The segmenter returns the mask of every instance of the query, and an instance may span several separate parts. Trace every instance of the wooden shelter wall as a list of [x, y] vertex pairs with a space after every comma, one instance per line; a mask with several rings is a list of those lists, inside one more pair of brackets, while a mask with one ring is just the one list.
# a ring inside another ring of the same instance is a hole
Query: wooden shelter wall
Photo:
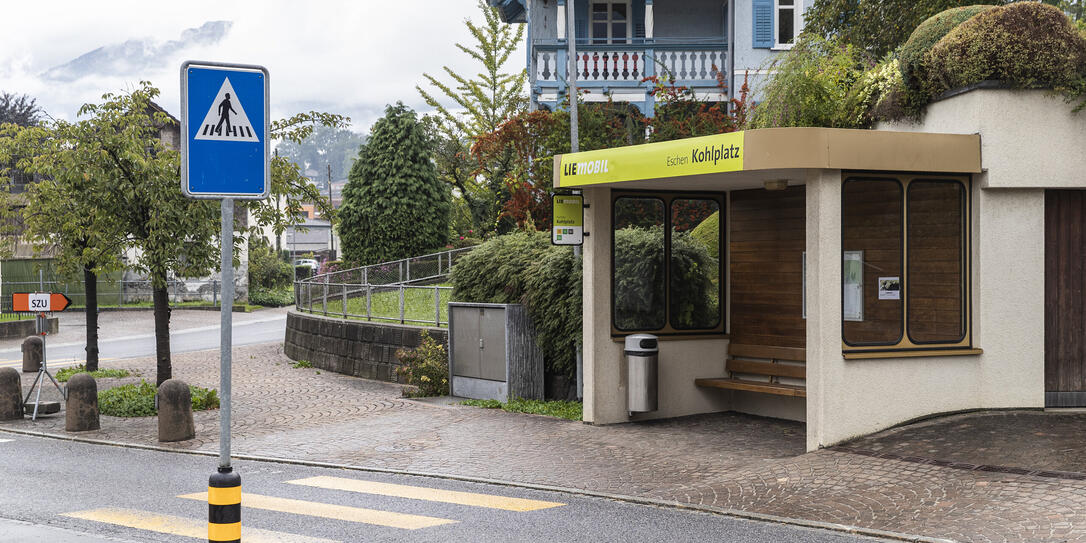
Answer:
[[806, 221], [805, 186], [795, 186], [783, 191], [756, 189], [731, 192], [730, 201], [730, 233], [729, 237], [731, 296], [731, 341], [735, 344], [745, 344], [805, 348], [806, 332], [802, 311], [803, 254], [806, 243]]

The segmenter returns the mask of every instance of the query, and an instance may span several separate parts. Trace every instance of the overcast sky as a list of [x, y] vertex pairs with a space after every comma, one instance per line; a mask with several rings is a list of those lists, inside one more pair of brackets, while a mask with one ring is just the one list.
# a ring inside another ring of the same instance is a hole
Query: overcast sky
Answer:
[[[414, 87], [422, 81], [422, 72], [438, 74], [444, 64], [462, 72], [476, 73], [474, 62], [453, 46], [455, 42], [469, 44], [471, 37], [462, 23], [466, 17], [482, 21], [474, 0], [379, 1], [189, 0], [182, 2], [33, 0], [3, 5], [6, 24], [0, 34], [0, 91], [30, 94], [54, 118], [73, 119], [81, 103], [98, 100], [101, 94], [133, 87], [139, 80], [148, 80], [162, 90], [161, 105], [175, 115], [179, 114], [179, 66], [186, 59], [262, 64], [271, 72], [272, 118], [280, 118], [302, 110], [317, 109], [351, 116], [354, 130], [366, 132], [388, 103], [400, 100], [420, 111], [427, 109]], [[192, 33], [182, 36], [183, 30], [200, 28], [210, 21], [231, 21], [228, 32], [214, 43], [193, 43]], [[102, 47], [108, 48], [96, 55], [97, 62], [69, 64], [75, 59]], [[511, 57], [510, 70], [523, 68], [524, 50]], [[59, 76], [55, 68], [68, 66]]]

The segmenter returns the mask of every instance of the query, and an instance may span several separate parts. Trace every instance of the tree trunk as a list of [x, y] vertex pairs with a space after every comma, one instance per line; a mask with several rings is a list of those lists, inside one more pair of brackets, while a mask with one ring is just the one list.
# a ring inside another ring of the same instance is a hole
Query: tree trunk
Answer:
[[85, 366], [87, 372], [97, 371], [99, 362], [98, 325], [97, 282], [97, 276], [91, 267], [84, 267], [84, 280], [86, 300], [85, 306], [86, 330], [86, 359]]
[[153, 297], [157, 363], [156, 386], [160, 385], [165, 381], [172, 378], [172, 370], [170, 350], [170, 341], [169, 328], [170, 312], [168, 290], [164, 276], [161, 281], [155, 280], [154, 283], [159, 283], [164, 286], [153, 286]]

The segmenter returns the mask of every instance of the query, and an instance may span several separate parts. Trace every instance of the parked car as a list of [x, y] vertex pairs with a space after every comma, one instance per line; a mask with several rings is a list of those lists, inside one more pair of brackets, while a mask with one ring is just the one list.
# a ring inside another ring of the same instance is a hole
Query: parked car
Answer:
[[293, 262], [295, 267], [308, 267], [314, 269], [319, 268], [319, 263], [314, 259], [297, 259]]

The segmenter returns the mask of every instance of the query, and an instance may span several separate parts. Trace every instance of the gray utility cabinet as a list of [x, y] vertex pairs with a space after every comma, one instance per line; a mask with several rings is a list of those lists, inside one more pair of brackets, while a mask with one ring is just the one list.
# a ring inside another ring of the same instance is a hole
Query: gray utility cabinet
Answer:
[[543, 355], [535, 343], [533, 326], [525, 308], [519, 304], [498, 304], [450, 302], [449, 307], [449, 342], [450, 394], [456, 396], [477, 399], [493, 399], [505, 402], [514, 397], [543, 400], [544, 395]]

